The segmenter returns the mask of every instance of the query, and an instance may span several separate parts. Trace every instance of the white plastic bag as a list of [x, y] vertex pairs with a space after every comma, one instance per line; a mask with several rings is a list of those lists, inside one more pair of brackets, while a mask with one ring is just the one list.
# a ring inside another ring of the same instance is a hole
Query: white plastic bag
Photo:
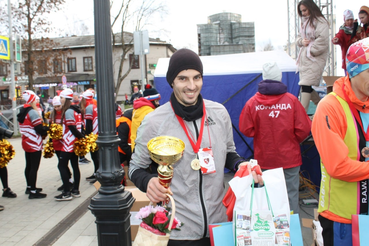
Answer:
[[[265, 212], [265, 218], [259, 221], [264, 221], [268, 218], [274, 221], [274, 225], [268, 226], [273, 238], [275, 237], [275, 245], [289, 245], [289, 237], [290, 211], [288, 198], [284, 175], [282, 168], [264, 171], [262, 176], [266, 185], [262, 188], [254, 188], [254, 191], [252, 195], [252, 176], [250, 175], [241, 178], [237, 177], [233, 178], [229, 183], [232, 190], [236, 196], [236, 200], [234, 208], [234, 232], [236, 245], [252, 245], [251, 239], [261, 245], [268, 245], [273, 244], [274, 238], [272, 241], [266, 237], [256, 237], [252, 227], [256, 225], [252, 221], [247, 223], [246, 228], [250, 228], [250, 230], [247, 229], [243, 230], [244, 225], [238, 225], [241, 221], [246, 220], [246, 222], [251, 218], [250, 216], [255, 217], [255, 211], [260, 211], [264, 214]], [[267, 215], [267, 211], [273, 212], [271, 217]], [[250, 207], [252, 207], [252, 216], [250, 213]], [[269, 197], [269, 206], [267, 197]], [[283, 238], [288, 237], [288, 240]]]
[[[289, 203], [285, 181], [283, 170], [281, 167], [276, 169], [271, 169], [263, 172], [262, 177], [266, 184], [266, 187], [273, 210], [275, 214], [288, 214], [288, 222], [290, 221], [289, 218], [290, 210]], [[240, 177], [236, 177], [229, 181], [229, 184], [236, 197], [236, 202], [233, 210], [248, 210], [250, 206], [252, 177], [253, 176], [249, 175], [241, 178]], [[253, 208], [260, 210], [264, 209], [268, 209], [268, 205], [266, 197], [265, 192], [260, 189], [256, 188], [254, 194]]]

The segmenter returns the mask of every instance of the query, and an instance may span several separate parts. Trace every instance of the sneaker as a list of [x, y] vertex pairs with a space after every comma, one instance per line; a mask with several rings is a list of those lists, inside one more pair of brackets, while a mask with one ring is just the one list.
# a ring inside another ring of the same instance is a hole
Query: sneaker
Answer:
[[89, 160], [85, 158], [81, 158], [79, 161], [80, 166], [81, 165], [85, 164], [89, 164], [91, 162]]
[[7, 190], [3, 189], [3, 192], [2, 197], [15, 198], [18, 196], [9, 188], [5, 189]]
[[71, 191], [71, 195], [76, 198], [81, 197], [80, 192], [78, 190], [74, 189]]
[[0, 205], [0, 211], [3, 211], [4, 210], [4, 206]]
[[96, 178], [94, 174], [88, 177], [86, 177], [87, 182], [88, 181], [92, 181], [97, 179]]
[[[25, 194], [30, 194], [31, 188], [26, 188]], [[37, 193], [38, 192], [41, 192], [42, 190], [42, 188], [36, 188]]]
[[[61, 186], [57, 188], [57, 191], [63, 191], [64, 189], [63, 183]], [[70, 186], [71, 191], [73, 188], [73, 183], [69, 182]]]
[[40, 192], [41, 191], [36, 190], [36, 193], [34, 193], [30, 192], [29, 197], [29, 199], [41, 199], [46, 197], [48, 195]]
[[62, 192], [60, 195], [56, 196], [55, 197], [56, 201], [68, 201], [72, 200], [71, 192]]

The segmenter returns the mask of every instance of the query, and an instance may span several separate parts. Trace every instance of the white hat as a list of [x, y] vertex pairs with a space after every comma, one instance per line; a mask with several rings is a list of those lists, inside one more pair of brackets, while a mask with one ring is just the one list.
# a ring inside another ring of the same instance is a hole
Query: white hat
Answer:
[[61, 103], [60, 96], [55, 96], [52, 101], [53, 106], [57, 106], [61, 105]]
[[263, 66], [263, 73], [262, 71], [263, 80], [270, 80], [281, 81], [282, 77], [282, 74], [276, 62], [271, 62], [269, 63], [265, 63]]
[[95, 97], [95, 93], [94, 89], [90, 88], [88, 89], [87, 90], [87, 91], [91, 91]]
[[92, 91], [90, 90], [86, 90], [88, 91], [83, 92], [82, 97], [86, 99], [93, 99], [94, 95]]
[[27, 104], [29, 104], [36, 100], [36, 95], [33, 91], [29, 90], [25, 90], [22, 95], [23, 99], [25, 100]]
[[63, 97], [69, 99], [73, 99], [73, 91], [70, 89], [65, 89], [60, 93], [60, 97]]
[[354, 19], [354, 15], [352, 11], [348, 9], [346, 9], [343, 14], [344, 18], [344, 21], [351, 19]]

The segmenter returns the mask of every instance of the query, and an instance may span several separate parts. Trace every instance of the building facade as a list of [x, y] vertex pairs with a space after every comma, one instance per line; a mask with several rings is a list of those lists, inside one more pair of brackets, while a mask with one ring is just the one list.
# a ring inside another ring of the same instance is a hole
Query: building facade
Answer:
[[[93, 34], [86, 36], [76, 36], [56, 38], [51, 39], [57, 46], [49, 51], [45, 58], [39, 58], [34, 61], [35, 70], [33, 88], [28, 88], [28, 80], [26, 75], [27, 65], [27, 56], [23, 55], [24, 62], [20, 64], [20, 68], [16, 75], [16, 95], [20, 97], [23, 90], [30, 89], [36, 92], [40, 91], [44, 100], [55, 95], [66, 86], [73, 89], [73, 91], [81, 93], [90, 87], [96, 89], [96, 75], [95, 42]], [[131, 66], [131, 70], [122, 82], [117, 97], [117, 101], [125, 102], [126, 93], [129, 99], [133, 91], [132, 85], [138, 85], [141, 89], [141, 66], [145, 67], [146, 82], [152, 84], [154, 71], [159, 58], [169, 57], [176, 51], [172, 45], [158, 39], [149, 38], [150, 49], [149, 54], [145, 55], [144, 64], [140, 64], [139, 56], [134, 55], [133, 42], [133, 33], [124, 32], [125, 46], [131, 48], [123, 58], [122, 43], [119, 37], [121, 35], [116, 35], [115, 43], [113, 46], [113, 78], [116, 85], [117, 82], [121, 59], [124, 59], [123, 64], [122, 74], [125, 74]], [[0, 99], [2, 104], [7, 104], [9, 95], [10, 83], [10, 70], [8, 64], [2, 63], [0, 66]], [[35, 53], [40, 52], [35, 49]]]
[[198, 34], [198, 51], [199, 55], [204, 56], [231, 54], [251, 52], [255, 52], [255, 29], [254, 22], [241, 22], [241, 15], [233, 13], [229, 13], [225, 12], [212, 15], [208, 17], [208, 24], [197, 24]]

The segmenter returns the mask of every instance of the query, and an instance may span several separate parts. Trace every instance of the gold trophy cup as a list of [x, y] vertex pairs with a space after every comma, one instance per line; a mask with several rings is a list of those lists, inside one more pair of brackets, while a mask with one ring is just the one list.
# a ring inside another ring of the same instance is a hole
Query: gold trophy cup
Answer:
[[184, 142], [180, 139], [175, 137], [167, 136], [160, 136], [151, 139], [148, 143], [147, 146], [152, 160], [159, 164], [159, 167], [157, 168], [159, 181], [161, 185], [167, 188], [170, 186], [171, 181], [173, 177], [173, 168], [171, 165], [178, 161], [182, 157], [185, 146]]

